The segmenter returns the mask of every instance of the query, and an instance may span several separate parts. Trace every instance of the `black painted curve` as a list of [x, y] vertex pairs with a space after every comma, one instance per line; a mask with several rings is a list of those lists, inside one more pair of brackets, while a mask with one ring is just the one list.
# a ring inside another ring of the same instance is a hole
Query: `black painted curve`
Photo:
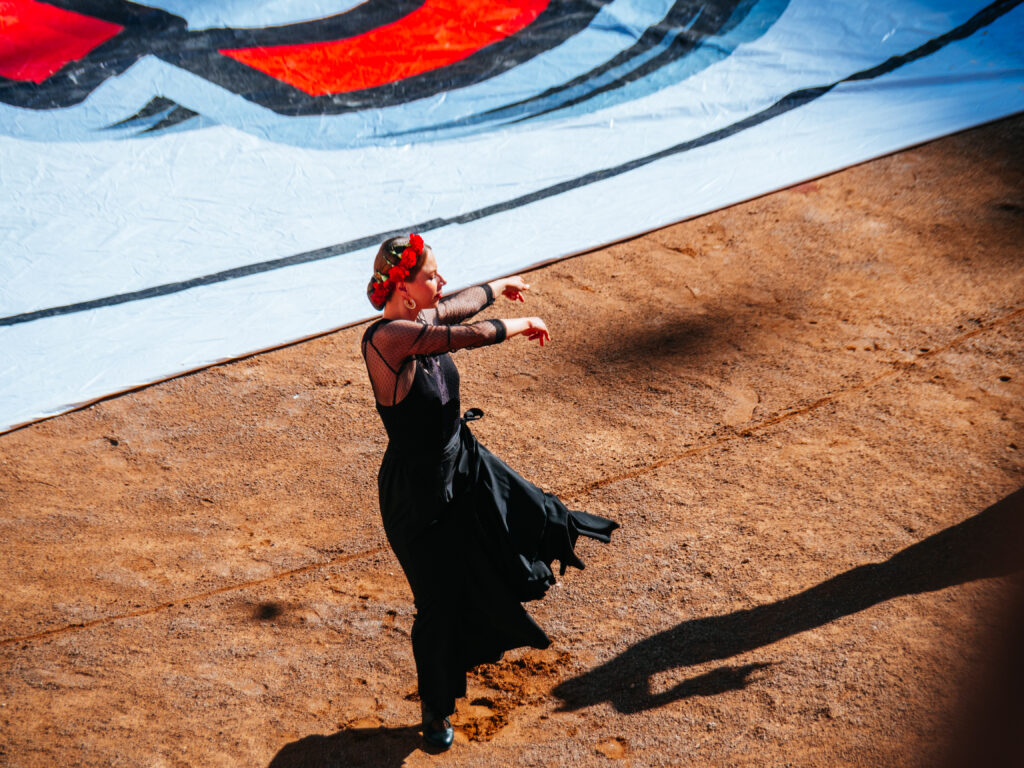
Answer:
[[592, 184], [625, 174], [667, 158], [723, 140], [814, 101], [844, 82], [861, 82], [882, 76], [934, 53], [951, 43], [968, 37], [1018, 6], [1023, 0], [995, 0], [964, 23], [908, 52], [888, 59], [873, 67], [859, 71], [832, 83], [791, 92], [764, 110], [723, 128], [625, 163], [596, 171], [508, 200], [451, 217], [432, 219], [369, 235], [342, 243], [277, 259], [247, 265], [182, 281], [152, 287], [137, 291], [0, 318], [0, 326], [8, 326], [163, 296], [221, 282], [339, 256], [378, 244], [389, 237], [413, 231], [423, 233], [453, 224], [464, 224], [547, 199]]

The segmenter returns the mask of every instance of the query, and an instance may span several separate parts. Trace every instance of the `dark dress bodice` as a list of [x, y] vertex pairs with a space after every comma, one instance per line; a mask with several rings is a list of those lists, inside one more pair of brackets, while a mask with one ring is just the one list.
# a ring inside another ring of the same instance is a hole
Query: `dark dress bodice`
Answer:
[[404, 451], [423, 451], [433, 453], [441, 450], [449, 443], [460, 427], [459, 373], [449, 353], [422, 355], [415, 358], [416, 369], [411, 387], [405, 398], [394, 405], [376, 405], [393, 449]]

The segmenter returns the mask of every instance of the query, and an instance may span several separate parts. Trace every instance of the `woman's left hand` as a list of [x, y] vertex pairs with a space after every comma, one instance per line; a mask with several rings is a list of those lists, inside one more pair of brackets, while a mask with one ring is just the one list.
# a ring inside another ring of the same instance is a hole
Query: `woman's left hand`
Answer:
[[511, 301], [516, 301], [525, 302], [521, 292], [529, 290], [530, 286], [522, 277], [517, 275], [498, 281], [500, 291], [505, 297]]

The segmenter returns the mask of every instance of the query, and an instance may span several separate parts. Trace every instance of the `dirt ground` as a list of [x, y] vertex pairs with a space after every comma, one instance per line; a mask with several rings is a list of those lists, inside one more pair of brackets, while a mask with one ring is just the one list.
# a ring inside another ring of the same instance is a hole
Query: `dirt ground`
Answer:
[[531, 612], [554, 640], [548, 651], [518, 651], [474, 672], [455, 718], [457, 744], [440, 757], [420, 750], [410, 638], [412, 599], [380, 526], [374, 477], [386, 443], [357, 349], [363, 326], [190, 375], [0, 436], [0, 600], [0, 766], [272, 766], [936, 766], [1012, 764], [1006, 725], [1019, 715], [1022, 633], [1012, 601], [1024, 579], [1024, 331], [1024, 116], [970, 131], [534, 271], [526, 310], [502, 301], [483, 316], [526, 312], [547, 318], [554, 340], [543, 349], [523, 339], [458, 354], [465, 405], [486, 411], [474, 433], [522, 474], [570, 503], [621, 522], [610, 546], [581, 541], [586, 571], [572, 571]]

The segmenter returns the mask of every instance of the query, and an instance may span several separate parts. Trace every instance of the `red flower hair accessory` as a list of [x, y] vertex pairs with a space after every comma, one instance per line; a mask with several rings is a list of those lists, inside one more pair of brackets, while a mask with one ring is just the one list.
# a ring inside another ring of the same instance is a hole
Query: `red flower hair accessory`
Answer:
[[370, 297], [372, 303], [376, 306], [380, 306], [385, 303], [393, 291], [397, 283], [405, 281], [423, 253], [424, 243], [422, 237], [417, 234], [410, 234], [409, 239], [410, 244], [399, 252], [389, 249], [385, 252], [384, 257], [389, 266], [386, 274], [375, 271], [373, 277], [374, 287]]

